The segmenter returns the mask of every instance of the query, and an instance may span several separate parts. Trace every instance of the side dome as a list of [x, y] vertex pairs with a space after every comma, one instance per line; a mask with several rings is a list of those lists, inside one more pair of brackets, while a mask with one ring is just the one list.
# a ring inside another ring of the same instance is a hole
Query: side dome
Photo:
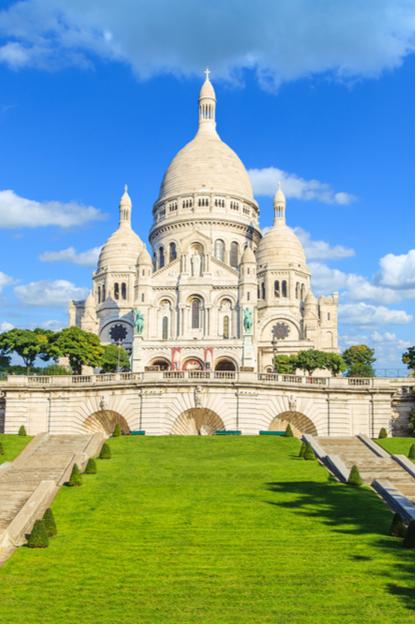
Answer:
[[137, 259], [143, 248], [144, 244], [137, 234], [131, 229], [131, 200], [128, 194], [126, 185], [119, 204], [120, 220], [118, 229], [111, 235], [103, 246], [100, 253], [97, 266], [97, 271], [112, 270], [134, 270], [136, 265]]
[[262, 265], [282, 264], [286, 266], [290, 264], [304, 268], [306, 265], [306, 259], [304, 249], [301, 243], [293, 230], [284, 223], [280, 223], [273, 226], [269, 231], [265, 233], [258, 246], [256, 255], [257, 265], [259, 269]]

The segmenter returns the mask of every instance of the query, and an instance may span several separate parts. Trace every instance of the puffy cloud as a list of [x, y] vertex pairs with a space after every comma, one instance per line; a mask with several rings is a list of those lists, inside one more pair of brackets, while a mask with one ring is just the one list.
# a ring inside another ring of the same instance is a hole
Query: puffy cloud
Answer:
[[61, 321], [53, 319], [51, 320], [47, 320], [40, 323], [35, 327], [40, 327], [49, 330], [56, 331], [60, 330], [65, 327], [65, 324]]
[[41, 202], [24, 198], [18, 195], [12, 190], [4, 190], [0, 192], [0, 228], [32, 227], [47, 226], [53, 225], [63, 227], [69, 227], [83, 224], [95, 220], [103, 219], [104, 215], [96, 208], [92, 206], [87, 206], [74, 202], [69, 202], [51, 201]]
[[294, 230], [301, 242], [305, 250], [306, 256], [308, 260], [333, 259], [340, 259], [353, 256], [355, 255], [355, 251], [351, 248], [346, 247], [339, 245], [332, 246], [328, 243], [320, 240], [312, 240], [309, 233], [300, 227], [295, 227]]
[[381, 258], [379, 262], [380, 266], [380, 271], [376, 278], [378, 284], [389, 287], [393, 289], [409, 289], [414, 288], [415, 282], [415, 250], [410, 250], [407, 254], [397, 255], [390, 253]]
[[45, 262], [68, 262], [79, 265], [96, 267], [101, 247], [95, 247], [83, 252], [77, 252], [73, 245], [65, 249], [57, 251], [48, 251], [41, 254], [39, 258]]
[[6, 321], [0, 323], [0, 333], [9, 331], [15, 327], [12, 323]]
[[9, 276], [3, 272], [0, 271], [0, 292], [2, 291], [5, 286], [12, 284], [14, 280]]
[[248, 170], [255, 195], [266, 196], [274, 196], [279, 182], [287, 198], [293, 198], [306, 201], [311, 200], [318, 201], [327, 204], [335, 204], [346, 205], [352, 203], [355, 199], [354, 195], [343, 192], [335, 192], [330, 185], [314, 179], [306, 180], [294, 174], [287, 173], [276, 167], [268, 167], [260, 169], [252, 169]]
[[412, 317], [403, 310], [396, 310], [390, 309], [384, 306], [375, 306], [361, 302], [352, 304], [340, 304], [339, 309], [339, 319], [346, 324], [361, 326], [370, 326], [388, 324], [406, 324], [411, 321]]
[[14, 288], [15, 295], [25, 305], [49, 307], [59, 307], [66, 306], [70, 300], [82, 300], [88, 295], [88, 289], [75, 286], [72, 282], [65, 280], [42, 280], [28, 283], [28, 284], [19, 285]]
[[411, 0], [367, 0], [363, 2], [292, 0], [263, 0], [261, 4], [239, 0], [229, 3], [218, 0], [203, 3], [192, 0], [159, 0], [152, 2], [132, 0], [56, 0], [28, 0], [15, 2], [0, 12], [0, 32], [5, 42], [0, 51], [0, 59], [14, 69], [29, 66], [50, 69], [75, 65], [90, 65], [94, 56], [129, 63], [137, 76], [143, 78], [162, 73], [181, 75], [199, 74], [208, 61], [216, 75], [228, 80], [239, 80], [243, 69], [255, 69], [261, 86], [274, 90], [280, 83], [320, 74], [331, 75], [341, 80], [380, 76], [381, 72], [398, 67], [413, 48], [413, 5]]
[[371, 301], [383, 304], [389, 304], [412, 298], [414, 294], [410, 289], [402, 290], [394, 289], [371, 283], [366, 277], [353, 273], [346, 273], [338, 269], [330, 267], [325, 264], [316, 262], [309, 263], [312, 275], [313, 288], [319, 293], [325, 293], [339, 290], [348, 299], [354, 301]]

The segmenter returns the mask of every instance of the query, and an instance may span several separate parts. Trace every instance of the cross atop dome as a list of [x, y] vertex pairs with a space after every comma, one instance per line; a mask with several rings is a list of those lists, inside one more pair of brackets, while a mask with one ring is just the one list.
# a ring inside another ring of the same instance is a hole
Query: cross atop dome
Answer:
[[209, 76], [211, 72], [208, 67], [204, 70], [205, 77], [208, 82], [209, 80]]
[[215, 121], [216, 97], [213, 86], [209, 78], [210, 72], [209, 68], [204, 69], [205, 80], [201, 88], [199, 98], [199, 130], [202, 130], [215, 133], [216, 122]]

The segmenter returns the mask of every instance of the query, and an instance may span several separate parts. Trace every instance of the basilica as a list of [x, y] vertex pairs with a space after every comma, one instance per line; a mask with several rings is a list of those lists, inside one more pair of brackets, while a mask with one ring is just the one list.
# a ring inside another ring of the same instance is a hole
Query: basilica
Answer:
[[259, 210], [247, 171], [236, 153], [221, 140], [216, 128], [216, 94], [207, 74], [198, 97], [198, 129], [195, 137], [178, 152], [167, 168], [153, 210], [153, 224], [149, 234], [152, 256], [131, 225], [132, 202], [126, 186], [119, 205], [119, 226], [102, 247], [91, 291], [85, 301], [70, 302], [69, 323], [98, 334], [102, 342], [123, 345], [131, 354], [133, 372], [157, 370], [246, 371], [268, 372], [273, 370], [273, 359], [275, 354], [293, 354], [303, 350], [338, 351], [337, 320], [338, 294], [316, 298], [311, 289], [311, 276], [301, 242], [286, 222], [286, 198], [279, 184], [274, 199], [274, 223], [263, 232], [259, 225]]

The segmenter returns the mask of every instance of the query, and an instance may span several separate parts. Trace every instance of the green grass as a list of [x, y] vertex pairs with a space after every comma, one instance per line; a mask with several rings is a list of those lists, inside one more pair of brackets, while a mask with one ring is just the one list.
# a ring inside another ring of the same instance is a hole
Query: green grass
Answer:
[[7, 461], [11, 461], [19, 454], [32, 438], [33, 437], [27, 436], [22, 436], [7, 434], [0, 434], [0, 443], [2, 443], [5, 453], [2, 455], [0, 455], [0, 464]]
[[114, 458], [97, 462], [98, 475], [86, 475], [80, 488], [62, 488], [52, 506], [59, 531], [46, 550], [19, 549], [0, 570], [0, 622], [150, 623], [412, 623], [412, 576], [413, 552], [402, 547], [400, 539], [387, 536], [392, 515], [373, 492], [327, 481], [327, 472], [316, 463], [297, 458], [299, 440], [270, 437], [123, 437], [109, 440]]
[[411, 437], [391, 437], [393, 438], [377, 439], [376, 438], [376, 442], [382, 447], [392, 454], [402, 454], [407, 456], [411, 446], [415, 441], [415, 439]]

